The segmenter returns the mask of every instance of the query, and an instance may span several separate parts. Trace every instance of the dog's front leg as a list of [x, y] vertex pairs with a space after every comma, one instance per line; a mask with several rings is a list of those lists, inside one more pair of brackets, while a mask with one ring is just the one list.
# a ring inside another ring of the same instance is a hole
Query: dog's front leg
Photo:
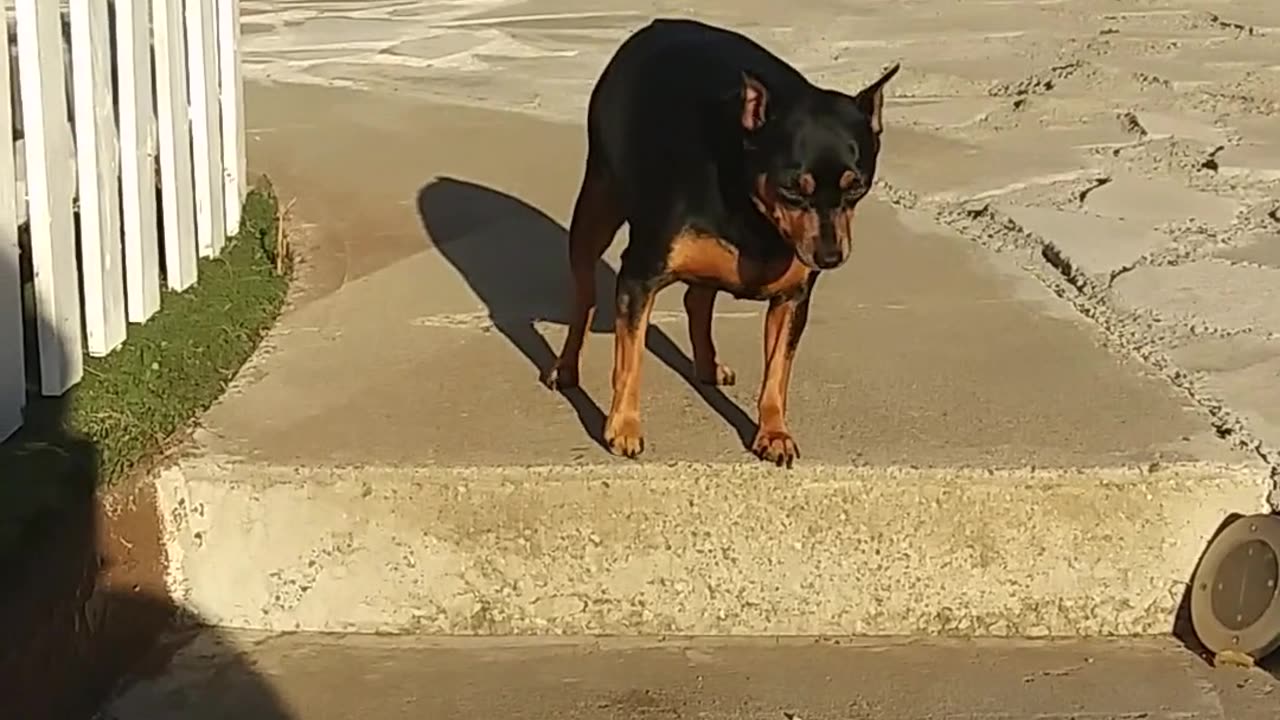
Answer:
[[614, 359], [612, 375], [613, 398], [604, 431], [604, 440], [610, 453], [634, 459], [644, 451], [644, 443], [640, 419], [639, 396], [640, 368], [651, 311], [657, 291], [654, 283], [628, 276], [625, 260], [623, 270], [619, 275], [617, 283]]
[[786, 412], [789, 384], [794, 356], [807, 322], [810, 296], [806, 293], [801, 298], [776, 298], [772, 300], [766, 314], [764, 332], [764, 374], [758, 402], [758, 431], [752, 446], [753, 452], [762, 459], [780, 466], [791, 467], [800, 454], [786, 424]]

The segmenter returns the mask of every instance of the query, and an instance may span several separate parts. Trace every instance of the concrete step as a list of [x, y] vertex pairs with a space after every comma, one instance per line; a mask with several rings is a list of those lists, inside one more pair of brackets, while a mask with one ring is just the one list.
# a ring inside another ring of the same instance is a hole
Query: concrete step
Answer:
[[105, 717], [115, 720], [252, 718], [256, 720], [404, 720], [426, 718], [472, 718], [596, 720], [647, 718], [702, 718], [708, 720], [937, 720], [1120, 720], [1273, 720], [1280, 682], [1263, 670], [1215, 669], [1167, 641], [1026, 642], [773, 639], [618, 640], [454, 640], [294, 634], [278, 636], [210, 630], [186, 647], [163, 674], [135, 685], [112, 704]]
[[[712, 389], [693, 383], [679, 290], [659, 296], [641, 393], [649, 449], [638, 463], [613, 460], [597, 441], [609, 401], [610, 325], [604, 310], [587, 343], [581, 390], [561, 396], [536, 382], [563, 337], [568, 280], [564, 229], [582, 164], [582, 130], [515, 115], [380, 97], [316, 88], [289, 87], [254, 96], [255, 126], [290, 129], [288, 143], [262, 143], [255, 152], [287, 197], [303, 186], [296, 212], [317, 225], [298, 242], [307, 260], [292, 307], [226, 397], [206, 415], [187, 455], [157, 479], [174, 594], [205, 621], [237, 628], [449, 634], [823, 634], [1100, 635], [1168, 632], [1191, 570], [1209, 537], [1228, 513], [1266, 510], [1268, 468], [1217, 438], [1205, 413], [1143, 364], [1111, 349], [1097, 329], [1019, 267], [1017, 254], [989, 252], [944, 229], [922, 212], [892, 208], [876, 195], [860, 206], [854, 259], [821, 279], [793, 375], [788, 414], [803, 458], [791, 472], [759, 465], [742, 446], [752, 435], [762, 353], [760, 304], [722, 299], [716, 307], [715, 335], [722, 360], [737, 369], [737, 385]], [[621, 240], [596, 268], [601, 297], [610, 297]], [[301, 124], [297, 108], [327, 107], [333, 122]], [[327, 147], [326, 154], [298, 153], [296, 147]]]
[[1265, 494], [1255, 470], [1218, 464], [1180, 464], [1157, 468], [978, 470], [806, 465], [788, 473], [752, 465], [706, 464], [435, 468], [306, 468], [207, 462], [167, 473], [160, 481], [162, 507], [171, 520], [170, 554], [175, 595], [207, 622], [236, 628], [461, 635], [554, 634], [902, 634], [1008, 636], [1154, 634], [1170, 632], [1186, 581], [1209, 535], [1228, 512], [1259, 507]]

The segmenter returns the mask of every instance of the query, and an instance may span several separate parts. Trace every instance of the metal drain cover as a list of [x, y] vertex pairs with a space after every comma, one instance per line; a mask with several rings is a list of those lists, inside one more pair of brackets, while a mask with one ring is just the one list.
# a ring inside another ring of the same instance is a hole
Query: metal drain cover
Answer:
[[1192, 580], [1190, 613], [1193, 629], [1206, 648], [1216, 653], [1233, 652], [1260, 659], [1280, 648], [1280, 515], [1259, 514], [1239, 518], [1211, 541]]

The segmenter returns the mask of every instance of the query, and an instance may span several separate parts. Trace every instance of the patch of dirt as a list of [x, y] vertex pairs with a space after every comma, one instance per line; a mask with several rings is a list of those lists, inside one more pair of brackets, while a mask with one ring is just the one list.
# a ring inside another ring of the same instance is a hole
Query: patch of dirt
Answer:
[[97, 495], [83, 497], [47, 519], [34, 534], [21, 558], [0, 569], [0, 701], [5, 716], [27, 720], [79, 720], [91, 717], [127, 673], [143, 671], [157, 643], [172, 626], [176, 608], [167, 596], [164, 583], [165, 561], [152, 484], [135, 480]]

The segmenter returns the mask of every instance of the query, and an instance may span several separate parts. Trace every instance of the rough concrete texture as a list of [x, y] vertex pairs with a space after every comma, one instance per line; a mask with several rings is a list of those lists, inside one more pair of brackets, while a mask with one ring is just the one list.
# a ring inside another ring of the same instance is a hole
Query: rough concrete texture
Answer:
[[1147, 470], [930, 470], [809, 466], [787, 473], [748, 465], [642, 465], [630, 467], [347, 469], [282, 468], [209, 464], [166, 473], [160, 480], [162, 506], [180, 530], [174, 544], [178, 598], [211, 624], [246, 628], [449, 634], [792, 634], [1048, 636], [1168, 633], [1185, 585], [1207, 539], [1229, 511], [1257, 511], [1264, 501], [1255, 470], [1184, 464]]
[[[1211, 226], [1223, 226], [1233, 219], [1237, 206], [1235, 201], [1206, 192], [1189, 189], [1184, 184], [1170, 180], [1134, 177], [1125, 175], [1110, 179], [1106, 184], [1091, 191], [1084, 202], [1084, 209], [1103, 216], [1140, 221], [1152, 226], [1184, 222], [1202, 223]], [[1106, 236], [1093, 238], [1094, 243], [1109, 242]]]
[[424, 718], [473, 718], [597, 720], [648, 718], [704, 718], [708, 720], [1067, 720], [1273, 720], [1280, 697], [1280, 682], [1262, 670], [1210, 669], [1193, 655], [1162, 641], [1094, 642], [834, 642], [811, 639], [726, 640], [468, 641], [371, 637], [279, 636], [210, 632], [186, 647], [166, 674], [131, 687], [106, 713], [108, 720], [252, 718], [256, 720], [406, 720]]
[[1261, 337], [1280, 337], [1280, 269], [1261, 267], [1243, 267], [1219, 260], [1205, 259], [1172, 266], [1149, 266], [1135, 269], [1118, 278], [1113, 285], [1117, 298], [1130, 307], [1158, 307], [1160, 312], [1175, 321], [1194, 322], [1198, 320], [1217, 330], [1232, 334], [1254, 331]]
[[1225, 248], [1216, 253], [1215, 257], [1239, 264], [1250, 264], [1273, 269], [1280, 269], [1280, 233], [1265, 233], [1259, 232], [1247, 236], [1237, 245]]
[[[1167, 237], [1146, 223], [1125, 218], [1108, 217], [1082, 212], [1060, 210], [1056, 208], [1008, 204], [999, 208], [1025, 230], [1038, 235], [1053, 245], [1061, 256], [1073, 269], [1094, 276], [1108, 277], [1117, 271], [1131, 266], [1141, 258], [1167, 244]], [[1099, 237], [1106, 238], [1107, 242], [1099, 242]]]
[[[563, 229], [581, 171], [583, 110], [591, 82], [620, 38], [655, 14], [691, 14], [676, 3], [615, 0], [321, 3], [244, 1], [252, 162], [297, 201], [303, 269], [292, 309], [228, 397], [209, 413], [190, 456], [164, 477], [177, 590], [210, 618], [242, 626], [545, 632], [585, 631], [1110, 633], [1164, 631], [1192, 563], [1224, 513], [1259, 509], [1280, 459], [1270, 429], [1275, 330], [1267, 318], [1271, 267], [1230, 257], [1280, 230], [1275, 179], [1260, 169], [1222, 163], [1228, 149], [1276, 144], [1280, 13], [1265, 0], [1230, 2], [872, 3], [700, 2], [694, 15], [749, 31], [821, 82], [854, 91], [888, 61], [905, 61], [889, 100], [881, 185], [861, 215], [855, 263], [823, 279], [794, 379], [791, 412], [804, 466], [790, 474], [757, 467], [746, 454], [759, 367], [759, 305], [720, 302], [716, 338], [740, 383], [722, 392], [691, 387], [678, 290], [660, 300], [642, 390], [650, 449], [640, 465], [612, 461], [595, 442], [608, 400], [607, 312], [588, 341], [583, 392], [564, 398], [541, 390], [535, 377], [559, 342], [567, 293]], [[1177, 351], [1213, 338], [1255, 343], [1249, 367], [1231, 366], [1231, 343], [1200, 345], [1201, 372], [1180, 367]], [[602, 297], [608, 297], [620, 241], [597, 270]]]

